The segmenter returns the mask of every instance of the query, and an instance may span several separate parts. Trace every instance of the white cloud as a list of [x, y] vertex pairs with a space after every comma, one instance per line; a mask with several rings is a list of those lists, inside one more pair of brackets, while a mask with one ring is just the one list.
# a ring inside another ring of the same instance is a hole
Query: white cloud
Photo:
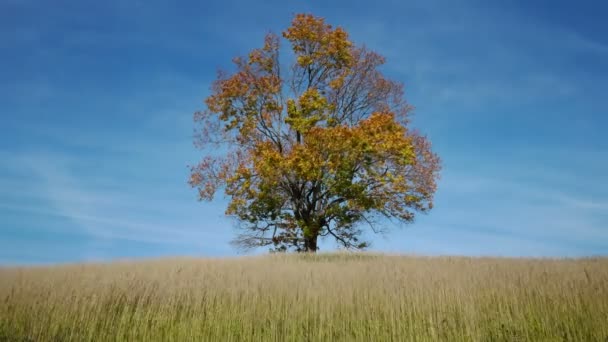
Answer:
[[[36, 198], [47, 202], [49, 206], [38, 206], [34, 204], [20, 204], [0, 202], [0, 208], [11, 211], [47, 216], [54, 216], [69, 219], [77, 227], [93, 239], [117, 239], [156, 243], [182, 244], [191, 246], [196, 245], [203, 249], [228, 240], [220, 229], [227, 223], [217, 205], [209, 205], [206, 209], [196, 213], [190, 212], [196, 204], [194, 194], [187, 203], [172, 196], [163, 199], [164, 188], [160, 185], [152, 184], [158, 191], [158, 198], [150, 198], [150, 193], [130, 193], [125, 187], [123, 192], [113, 190], [109, 191], [99, 184], [93, 186], [85, 185], [88, 179], [87, 175], [76, 176], [71, 169], [75, 162], [65, 156], [47, 153], [16, 156], [12, 161], [15, 167], [21, 168], [30, 178], [26, 181], [37, 186], [23, 188], [24, 180], [17, 180], [17, 186], [13, 188], [4, 188], [1, 195], [10, 199], [19, 196], [31, 199]], [[188, 189], [184, 181], [184, 190]]]

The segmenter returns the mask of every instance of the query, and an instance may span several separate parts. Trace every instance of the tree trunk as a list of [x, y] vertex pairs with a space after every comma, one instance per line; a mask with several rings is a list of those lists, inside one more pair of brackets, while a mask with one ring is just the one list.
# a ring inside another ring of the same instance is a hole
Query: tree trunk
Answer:
[[317, 244], [318, 234], [315, 233], [310, 236], [304, 238], [304, 252], [309, 252], [314, 253], [318, 250]]

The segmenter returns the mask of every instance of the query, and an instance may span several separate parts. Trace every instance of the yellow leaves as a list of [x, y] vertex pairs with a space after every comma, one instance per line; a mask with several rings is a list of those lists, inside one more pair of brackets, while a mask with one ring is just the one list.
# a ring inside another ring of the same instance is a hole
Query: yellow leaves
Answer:
[[281, 178], [280, 172], [282, 171], [281, 165], [285, 163], [285, 159], [275, 145], [267, 141], [265, 142], [260, 142], [256, 144], [253, 151], [251, 151], [252, 159], [252, 170], [254, 174], [263, 179], [271, 180], [272, 182], [277, 181]]
[[352, 47], [352, 43], [348, 39], [348, 35], [345, 31], [340, 28], [338, 28], [332, 32], [331, 37], [328, 42], [327, 54], [333, 57], [336, 61], [339, 66], [349, 66], [352, 59], [350, 48]]
[[[412, 139], [405, 134], [405, 130], [394, 120], [394, 116], [389, 113], [375, 113], [371, 117], [352, 127], [341, 125], [331, 127], [313, 126], [308, 129], [303, 142], [294, 146], [291, 150], [281, 155], [265, 156], [269, 163], [264, 163], [267, 168], [278, 174], [291, 174], [298, 179], [319, 180], [326, 178], [340, 184], [352, 184], [355, 170], [360, 170], [365, 173], [366, 177], [376, 177], [375, 181], [385, 184], [404, 183], [406, 179], [399, 173], [416, 161], [413, 152]], [[391, 166], [390, 172], [382, 173], [381, 167]], [[295, 101], [291, 101], [289, 107], [296, 111]], [[264, 172], [262, 168], [257, 172]]]
[[373, 146], [382, 151], [385, 158], [390, 155], [392, 159], [399, 160], [400, 163], [411, 164], [415, 162], [415, 155], [412, 138], [408, 136], [404, 127], [395, 121], [394, 114], [390, 113], [383, 113], [375, 112], [368, 119], [364, 120], [360, 123], [360, 127], [367, 139], [367, 143], [371, 146]]
[[352, 60], [351, 51], [352, 44], [348, 39], [348, 34], [341, 28], [332, 29], [331, 25], [325, 24], [324, 18], [319, 18], [309, 14], [297, 14], [293, 20], [291, 26], [287, 30], [283, 32], [283, 37], [291, 42], [293, 50], [297, 56], [297, 63], [302, 67], [306, 67], [314, 63], [318, 63], [327, 67], [339, 69], [348, 66]]
[[297, 105], [293, 99], [289, 99], [287, 102], [287, 117], [284, 121], [291, 125], [294, 130], [301, 133], [307, 132], [320, 121], [326, 119], [326, 110], [328, 106], [327, 99], [319, 93], [317, 89], [313, 88], [309, 88], [299, 97]]
[[303, 55], [299, 55], [296, 60], [298, 65], [302, 67], [306, 67], [314, 63], [312, 56]]
[[299, 116], [297, 105], [294, 99], [288, 99], [287, 102], [287, 109], [288, 117], [292, 117], [294, 118]]
[[235, 152], [235, 157], [222, 163], [203, 163], [193, 172], [189, 184], [199, 189], [201, 198], [209, 199], [219, 186], [232, 198], [227, 212], [251, 223], [260, 217], [264, 220], [281, 220], [284, 228], [289, 221], [294, 225], [295, 208], [289, 206], [297, 202], [302, 205], [302, 192], [309, 200], [323, 193], [322, 203], [336, 203], [330, 208], [317, 209], [317, 202], [307, 206], [335, 218], [334, 224], [350, 225], [360, 219], [362, 212], [374, 210], [378, 213], [407, 220], [413, 217], [406, 207], [422, 210], [430, 208], [440, 161], [431, 150], [429, 140], [406, 129], [408, 105], [403, 98], [403, 88], [399, 83], [387, 80], [377, 69], [385, 61], [381, 56], [364, 48], [355, 48], [342, 28], [333, 28], [321, 18], [299, 13], [283, 35], [291, 44], [296, 60], [287, 73], [279, 73], [279, 37], [267, 34], [263, 47], [253, 50], [244, 58], [235, 58], [236, 71], [231, 75], [221, 74], [213, 85], [211, 94], [206, 100], [207, 109], [198, 123], [218, 123], [205, 131], [206, 136], [216, 134], [229, 150]]
[[329, 84], [330, 88], [334, 89], [335, 90], [340, 88], [343, 86], [345, 79], [345, 78], [342, 74], [341, 76], [330, 81]]
[[305, 91], [299, 98], [299, 104], [302, 112], [305, 116], [309, 115], [314, 112], [319, 112], [325, 109], [327, 102], [326, 98], [319, 94], [318, 90], [314, 88], [310, 88]]
[[322, 162], [318, 155], [317, 151], [312, 150], [303, 145], [298, 145], [286, 156], [284, 166], [296, 176], [300, 179], [313, 181], [319, 178], [320, 164]]
[[287, 30], [283, 32], [283, 37], [293, 42], [294, 44], [294, 50], [296, 53], [305, 51], [303, 44], [301, 42], [306, 41], [315, 42], [319, 42], [323, 40], [331, 30], [331, 26], [326, 24], [322, 18], [317, 18], [309, 14], [297, 14], [294, 18], [291, 25]]

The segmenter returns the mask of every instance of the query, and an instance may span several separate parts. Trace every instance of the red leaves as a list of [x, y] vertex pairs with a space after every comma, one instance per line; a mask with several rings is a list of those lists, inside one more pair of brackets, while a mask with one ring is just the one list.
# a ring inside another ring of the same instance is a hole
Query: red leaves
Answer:
[[[440, 161], [427, 138], [407, 129], [409, 106], [403, 96], [403, 86], [384, 77], [377, 68], [385, 62], [383, 57], [372, 51], [355, 47], [341, 28], [333, 28], [322, 19], [306, 14], [299, 14], [283, 35], [291, 44], [296, 60], [286, 74], [282, 74], [279, 62], [279, 36], [267, 34], [262, 48], [251, 51], [246, 58], [235, 58], [236, 71], [232, 74], [220, 73], [206, 102], [207, 110], [195, 113], [194, 119], [201, 127], [196, 141], [208, 154], [199, 165], [191, 169], [190, 186], [198, 188], [200, 199], [211, 199], [216, 191], [222, 187], [231, 200], [226, 213], [246, 222], [249, 232], [239, 236], [248, 243], [271, 244], [284, 249], [289, 242], [304, 250], [317, 243], [300, 245], [302, 238], [316, 240], [317, 233], [332, 236], [346, 247], [366, 246], [356, 240], [360, 231], [353, 227], [362, 220], [369, 222], [368, 215], [382, 215], [410, 222], [414, 219], [414, 211], [426, 211], [431, 208], [440, 166]], [[216, 143], [224, 149], [218, 151]]]

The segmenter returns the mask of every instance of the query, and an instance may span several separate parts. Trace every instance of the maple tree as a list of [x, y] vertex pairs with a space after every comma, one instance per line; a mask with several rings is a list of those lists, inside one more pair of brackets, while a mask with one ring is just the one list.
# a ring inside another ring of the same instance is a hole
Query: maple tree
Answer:
[[246, 248], [269, 246], [274, 250], [317, 251], [319, 237], [331, 236], [344, 248], [363, 249], [370, 244], [360, 239], [365, 226], [378, 233], [378, 218], [385, 217], [408, 223], [414, 221], [414, 212], [425, 212], [431, 209], [441, 162], [426, 137], [408, 128], [411, 106], [404, 100], [402, 84], [387, 79], [378, 69], [385, 61], [382, 56], [364, 47], [355, 46], [341, 27], [334, 28], [321, 18], [306, 14], [297, 14], [282, 37], [290, 43], [295, 60], [289, 67], [282, 69], [279, 56], [281, 37], [272, 33], [267, 35], [262, 48], [253, 50], [246, 58], [235, 58], [236, 71], [230, 74], [220, 72], [205, 103], [206, 109], [195, 114], [194, 119], [198, 127], [194, 143], [206, 153], [199, 165], [191, 167], [190, 185], [198, 189], [200, 199], [211, 200], [219, 188], [231, 199], [225, 214], [238, 218], [241, 230], [234, 241], [238, 246]]

